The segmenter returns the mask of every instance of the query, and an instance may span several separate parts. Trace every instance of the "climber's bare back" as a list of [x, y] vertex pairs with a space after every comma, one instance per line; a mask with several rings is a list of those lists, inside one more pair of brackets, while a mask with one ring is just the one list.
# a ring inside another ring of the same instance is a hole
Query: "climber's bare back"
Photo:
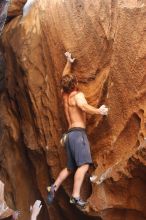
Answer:
[[78, 92], [76, 91], [71, 92], [73, 93], [67, 94], [63, 94], [64, 107], [66, 116], [69, 126], [69, 128], [78, 127], [80, 127], [85, 128], [86, 124], [86, 113], [79, 108], [76, 103], [75, 98], [75, 94], [76, 96]]

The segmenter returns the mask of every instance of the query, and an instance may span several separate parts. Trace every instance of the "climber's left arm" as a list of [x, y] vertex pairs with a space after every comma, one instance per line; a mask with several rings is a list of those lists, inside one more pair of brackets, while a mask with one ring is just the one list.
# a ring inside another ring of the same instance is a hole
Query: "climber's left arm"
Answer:
[[62, 77], [66, 75], [71, 74], [72, 63], [75, 61], [75, 58], [71, 58], [71, 53], [70, 52], [66, 52], [65, 55], [67, 59], [67, 62], [63, 71]]

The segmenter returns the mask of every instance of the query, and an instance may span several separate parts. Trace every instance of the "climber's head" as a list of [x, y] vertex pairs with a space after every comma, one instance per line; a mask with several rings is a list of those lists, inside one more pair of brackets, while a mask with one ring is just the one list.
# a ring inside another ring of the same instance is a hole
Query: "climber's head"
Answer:
[[78, 81], [77, 80], [76, 76], [73, 74], [68, 74], [64, 76], [63, 75], [61, 82], [61, 86], [63, 90], [64, 93], [70, 93], [75, 90], [77, 90]]

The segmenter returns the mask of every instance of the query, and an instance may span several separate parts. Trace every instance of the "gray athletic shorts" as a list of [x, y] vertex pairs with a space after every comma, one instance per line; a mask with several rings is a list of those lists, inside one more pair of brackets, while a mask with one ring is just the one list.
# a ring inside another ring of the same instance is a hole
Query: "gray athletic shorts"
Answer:
[[68, 130], [68, 132], [64, 135], [67, 135], [64, 143], [66, 148], [67, 154], [67, 160], [68, 158], [67, 165], [68, 169], [73, 170], [80, 166], [84, 164], [92, 164], [92, 160], [91, 155], [90, 148], [86, 133], [84, 128], [79, 128], [75, 127]]

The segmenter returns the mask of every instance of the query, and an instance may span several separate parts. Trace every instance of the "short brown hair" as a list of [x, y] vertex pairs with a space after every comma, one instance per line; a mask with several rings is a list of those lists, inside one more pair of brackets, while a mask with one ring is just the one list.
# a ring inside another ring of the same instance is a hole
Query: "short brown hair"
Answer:
[[64, 76], [63, 76], [61, 80], [61, 86], [63, 90], [63, 92], [67, 93], [71, 93], [75, 88], [76, 90], [77, 84], [77, 79], [75, 75], [73, 74], [68, 74]]

